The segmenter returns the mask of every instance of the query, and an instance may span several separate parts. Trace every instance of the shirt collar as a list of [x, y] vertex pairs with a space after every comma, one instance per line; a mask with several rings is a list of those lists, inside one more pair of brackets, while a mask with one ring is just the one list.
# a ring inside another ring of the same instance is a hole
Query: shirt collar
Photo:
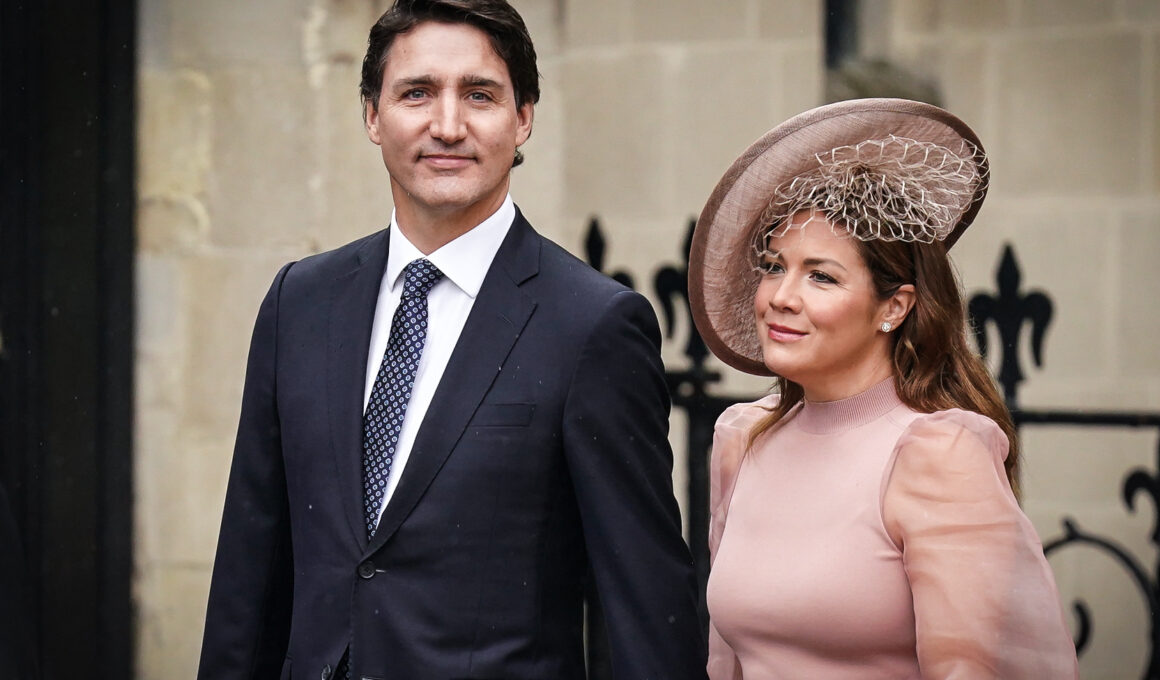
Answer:
[[[388, 231], [389, 246], [385, 277], [389, 286], [393, 291], [399, 283], [403, 269], [412, 261], [426, 257], [451, 281], [466, 294], [473, 299], [477, 296], [495, 255], [512, 224], [515, 216], [515, 206], [509, 193], [497, 211], [478, 225], [426, 256], [406, 238], [400, 229], [394, 227]], [[393, 210], [391, 222], [392, 226], [397, 226], [397, 215]]]

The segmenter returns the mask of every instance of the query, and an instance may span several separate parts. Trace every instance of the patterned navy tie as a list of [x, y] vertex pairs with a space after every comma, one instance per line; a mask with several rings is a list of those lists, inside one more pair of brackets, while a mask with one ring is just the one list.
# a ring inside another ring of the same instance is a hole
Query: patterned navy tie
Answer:
[[364, 416], [363, 451], [364, 512], [369, 540], [373, 538], [397, 446], [400, 430], [412, 393], [417, 369], [425, 342], [428, 323], [427, 295], [443, 273], [427, 259], [417, 259], [405, 266], [402, 297], [394, 314], [386, 350], [374, 384]]

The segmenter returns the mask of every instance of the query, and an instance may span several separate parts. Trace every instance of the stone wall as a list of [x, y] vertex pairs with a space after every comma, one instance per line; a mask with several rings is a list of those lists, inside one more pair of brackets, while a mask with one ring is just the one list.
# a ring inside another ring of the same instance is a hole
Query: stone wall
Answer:
[[[390, 217], [389, 188], [377, 149], [365, 138], [356, 91], [366, 31], [388, 0], [143, 0], [140, 4], [138, 359], [136, 457], [136, 583], [139, 678], [191, 677], [196, 667], [207, 589], [236, 423], [249, 335], [258, 303], [280, 264], [381, 229]], [[937, 86], [945, 105], [976, 127], [993, 158], [993, 189], [979, 220], [954, 252], [968, 290], [994, 290], [994, 271], [1003, 242], [1015, 245], [1026, 287], [1046, 289], [1057, 303], [1042, 369], [1029, 369], [1022, 402], [1035, 407], [1160, 409], [1160, 358], [1150, 342], [1160, 331], [1151, 292], [1160, 289], [1160, 140], [1155, 121], [1160, 95], [1160, 11], [1149, 0], [997, 0], [979, 3], [880, 0], [868, 49]], [[597, 216], [608, 242], [604, 270], [629, 272], [650, 296], [652, 274], [663, 264], [681, 265], [685, 230], [724, 169], [749, 143], [774, 124], [823, 100], [821, 2], [793, 0], [517, 0], [539, 51], [544, 90], [525, 164], [514, 172], [513, 196], [538, 229], [580, 255], [590, 219]], [[1153, 466], [1154, 436], [1137, 433], [1050, 431], [1027, 433], [1026, 506], [1045, 538], [1058, 534], [1061, 513], [1121, 540], [1149, 566], [1157, 559], [1147, 540], [1151, 520], [1127, 514], [1117, 500], [1123, 471], [1131, 464]], [[1062, 586], [1093, 601], [1098, 637], [1085, 663], [1085, 678], [1135, 674], [1147, 634], [1140, 603], [1119, 571], [1094, 572], [1102, 557], [1069, 553], [1053, 560]], [[767, 383], [728, 371], [721, 392], [759, 394]], [[673, 418], [677, 489], [684, 489], [683, 421]], [[689, 320], [681, 318], [663, 354], [677, 368]]]

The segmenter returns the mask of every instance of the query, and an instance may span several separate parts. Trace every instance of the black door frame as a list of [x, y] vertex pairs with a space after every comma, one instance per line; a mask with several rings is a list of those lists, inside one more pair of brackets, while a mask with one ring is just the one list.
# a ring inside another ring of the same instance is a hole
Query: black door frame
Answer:
[[27, 604], [24, 645], [46, 679], [84, 677], [117, 680], [133, 676], [132, 563], [133, 304], [134, 238], [135, 33], [136, 9], [133, 0], [13, 0], [0, 3], [0, 467], [0, 483], [6, 491], [24, 553], [23, 590]]

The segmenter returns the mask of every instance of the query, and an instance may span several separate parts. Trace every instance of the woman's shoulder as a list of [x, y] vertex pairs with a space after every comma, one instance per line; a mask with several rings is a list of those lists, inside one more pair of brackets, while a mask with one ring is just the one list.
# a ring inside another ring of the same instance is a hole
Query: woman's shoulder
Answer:
[[734, 432], [747, 433], [778, 404], [779, 395], [771, 394], [752, 402], [745, 402], [734, 404], [725, 409], [716, 421], [715, 430], [718, 435]]
[[975, 412], [955, 408], [917, 415], [904, 430], [898, 441], [897, 449], [927, 452], [932, 455], [947, 455], [960, 450], [982, 448], [1005, 460], [1010, 446], [1006, 435], [993, 419]]

